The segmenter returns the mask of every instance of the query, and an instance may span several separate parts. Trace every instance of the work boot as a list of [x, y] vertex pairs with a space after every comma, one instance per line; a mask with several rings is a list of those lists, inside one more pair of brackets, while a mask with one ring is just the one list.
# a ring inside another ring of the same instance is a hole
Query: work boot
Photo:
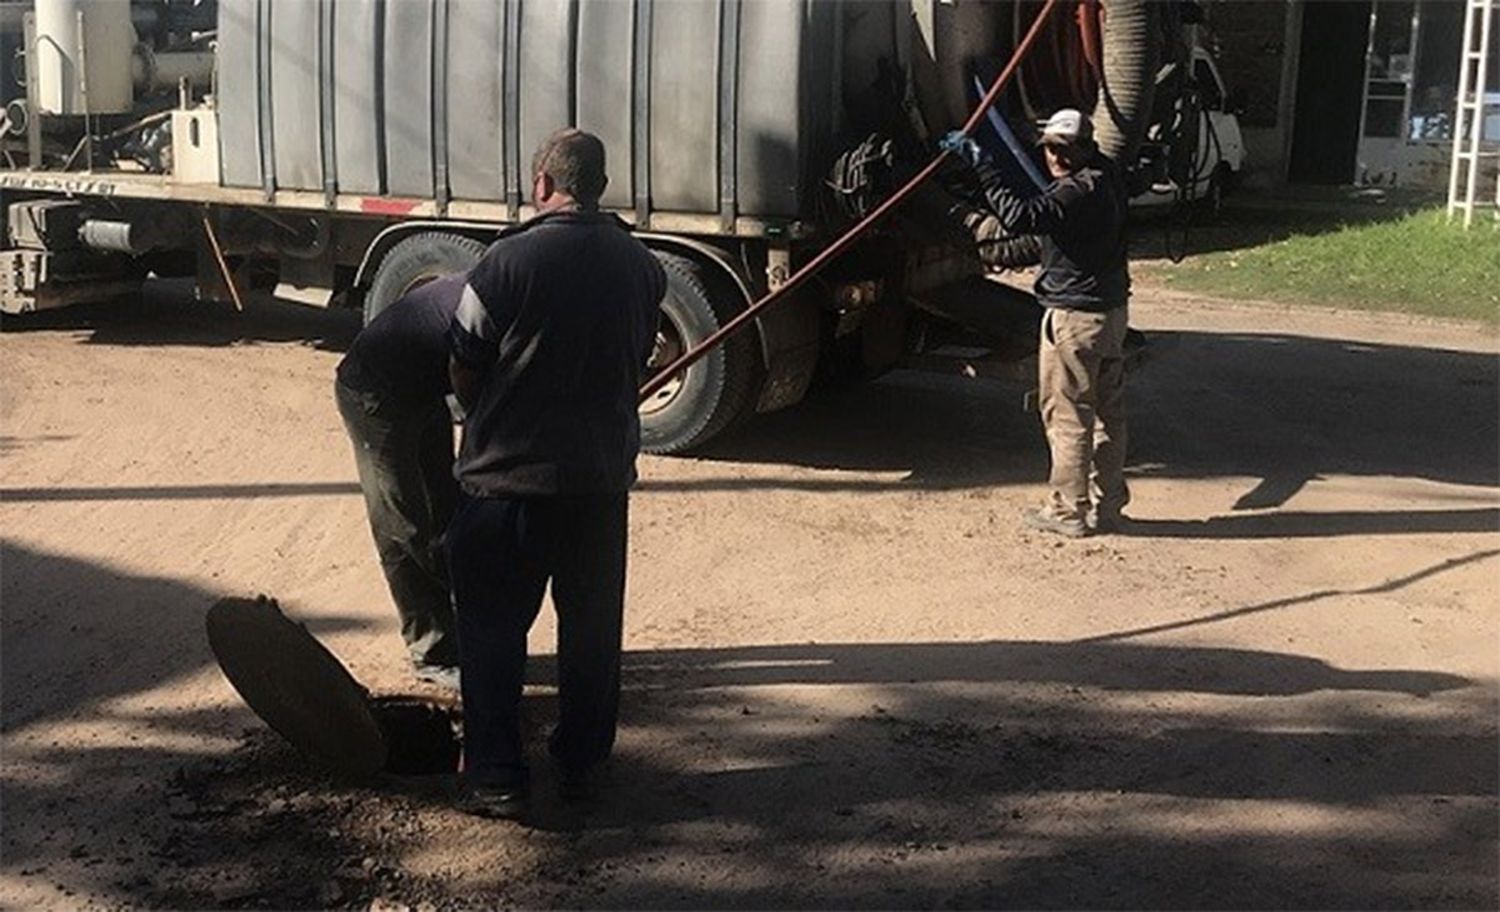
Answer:
[[1047, 507], [1027, 511], [1024, 515], [1024, 523], [1031, 528], [1070, 538], [1082, 538], [1090, 535], [1090, 530], [1082, 516], [1069, 517], [1059, 516]]
[[485, 818], [519, 820], [525, 815], [529, 807], [529, 784], [522, 782], [514, 785], [480, 784], [465, 785], [460, 793], [457, 806], [462, 813]]
[[460, 692], [460, 670], [458, 666], [429, 664], [417, 662], [413, 666], [413, 673], [419, 680], [442, 687], [455, 693]]

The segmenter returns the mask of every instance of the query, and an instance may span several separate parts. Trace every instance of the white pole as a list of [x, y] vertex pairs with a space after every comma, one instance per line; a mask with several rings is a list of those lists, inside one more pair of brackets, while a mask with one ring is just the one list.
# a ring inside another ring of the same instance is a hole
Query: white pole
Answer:
[[1480, 44], [1475, 65], [1475, 78], [1472, 90], [1472, 115], [1468, 180], [1466, 191], [1465, 229], [1471, 227], [1476, 196], [1479, 167], [1479, 156], [1484, 129], [1484, 103], [1486, 88], [1486, 75], [1490, 45], [1489, 39], [1492, 26], [1493, 0], [1480, 0], [1482, 12], [1482, 23], [1480, 31]]
[[[1465, 141], [1464, 129], [1466, 122], [1467, 101], [1470, 91], [1470, 51], [1473, 41], [1474, 14], [1478, 0], [1466, 0], [1464, 16], [1465, 20], [1460, 57], [1460, 68], [1454, 124], [1452, 160], [1451, 161], [1447, 216], [1450, 222], [1460, 205], [1459, 198], [1460, 169], [1465, 159], [1463, 145]], [[1475, 164], [1471, 161], [1469, 166], [1471, 174]]]

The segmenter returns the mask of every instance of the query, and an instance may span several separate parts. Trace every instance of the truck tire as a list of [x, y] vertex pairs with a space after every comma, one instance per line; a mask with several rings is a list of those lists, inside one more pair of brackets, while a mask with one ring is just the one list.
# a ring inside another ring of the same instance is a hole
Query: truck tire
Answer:
[[366, 326], [381, 312], [411, 290], [426, 282], [444, 275], [467, 271], [475, 265], [485, 252], [485, 245], [467, 236], [439, 231], [430, 231], [412, 235], [395, 244], [382, 258], [364, 302], [363, 321]]
[[[759, 362], [754, 341], [749, 333], [740, 333], [700, 360], [640, 407], [643, 450], [659, 454], [682, 453], [706, 442], [748, 413]], [[745, 306], [739, 295], [714, 294], [701, 266], [686, 257], [656, 251], [667, 277], [667, 292], [661, 306], [661, 321], [656, 345], [646, 374], [651, 375], [715, 332]]]

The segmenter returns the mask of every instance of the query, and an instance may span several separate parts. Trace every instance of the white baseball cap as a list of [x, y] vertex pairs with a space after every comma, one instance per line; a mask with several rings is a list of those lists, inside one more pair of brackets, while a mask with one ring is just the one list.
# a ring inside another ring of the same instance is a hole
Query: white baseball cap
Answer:
[[1065, 108], [1057, 111], [1049, 118], [1043, 128], [1040, 141], [1044, 143], [1061, 144], [1071, 144], [1082, 141], [1093, 141], [1093, 128], [1090, 119], [1077, 109]]

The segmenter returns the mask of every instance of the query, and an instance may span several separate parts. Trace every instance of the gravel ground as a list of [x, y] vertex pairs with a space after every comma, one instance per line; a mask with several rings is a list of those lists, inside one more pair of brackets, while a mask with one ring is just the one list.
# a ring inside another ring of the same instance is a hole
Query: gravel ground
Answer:
[[[528, 825], [476, 821], [450, 810], [452, 782], [442, 775], [347, 783], [306, 762], [247, 711], [213, 664], [202, 629], [205, 610], [223, 595], [274, 595], [377, 694], [424, 693], [406, 671], [329, 387], [337, 353], [355, 328], [347, 315], [263, 304], [242, 315], [170, 302], [54, 314], [0, 336], [0, 695], [3, 699], [0, 904], [10, 908], [563, 906], [568, 907], [1497, 907], [1500, 446], [1496, 335], [1474, 327], [1353, 314], [1216, 304], [1142, 289], [1133, 316], [1158, 344], [1132, 388], [1133, 534], [1063, 543], [1021, 529], [1018, 514], [1039, 497], [1046, 464], [1040, 431], [1011, 386], [901, 372], [756, 421], [700, 459], [645, 459], [633, 510], [623, 732], [601, 800], [581, 808], [558, 804], [539, 761], [539, 804]], [[552, 620], [542, 616], [526, 705], [539, 739], [552, 712]]]

